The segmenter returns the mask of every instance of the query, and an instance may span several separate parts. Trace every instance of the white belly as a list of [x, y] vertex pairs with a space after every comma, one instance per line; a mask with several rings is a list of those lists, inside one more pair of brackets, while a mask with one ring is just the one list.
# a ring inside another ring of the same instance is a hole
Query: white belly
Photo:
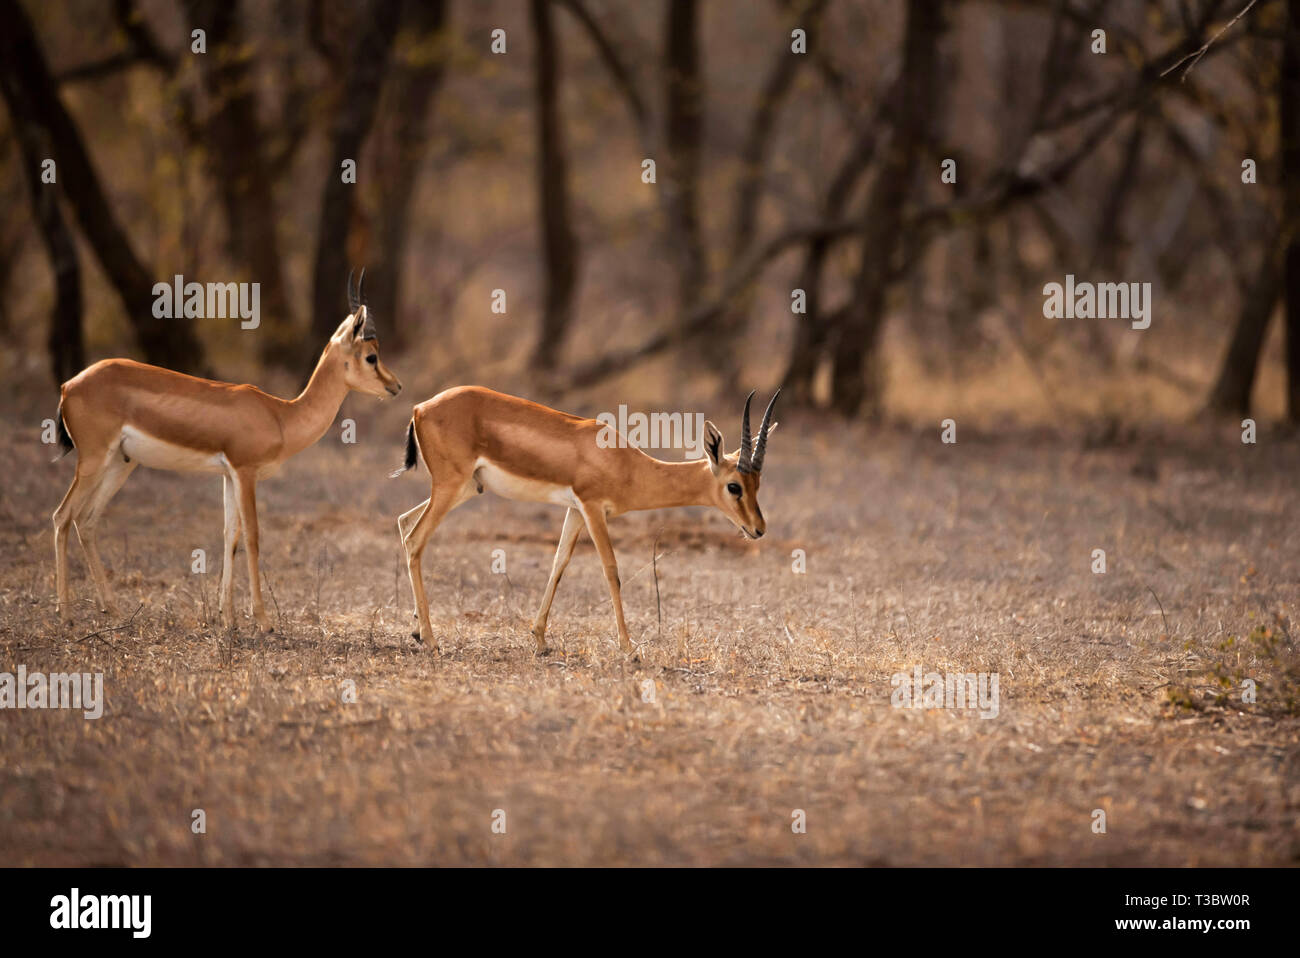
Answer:
[[224, 473], [225, 469], [223, 454], [196, 451], [161, 440], [132, 426], [125, 426], [122, 431], [122, 451], [130, 460], [152, 468], [175, 471], [190, 471]]
[[576, 507], [578, 502], [571, 487], [524, 478], [508, 472], [481, 457], [476, 464], [475, 476], [485, 489], [505, 498], [518, 501], [537, 502]]

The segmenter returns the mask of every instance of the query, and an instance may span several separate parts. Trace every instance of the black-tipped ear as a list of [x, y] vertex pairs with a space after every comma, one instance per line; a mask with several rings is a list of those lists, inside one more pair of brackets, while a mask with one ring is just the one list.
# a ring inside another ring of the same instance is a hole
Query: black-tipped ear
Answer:
[[711, 467], [715, 474], [718, 472], [723, 458], [722, 448], [723, 436], [714, 424], [710, 421], [706, 421], [704, 425], [704, 450], [710, 462]]

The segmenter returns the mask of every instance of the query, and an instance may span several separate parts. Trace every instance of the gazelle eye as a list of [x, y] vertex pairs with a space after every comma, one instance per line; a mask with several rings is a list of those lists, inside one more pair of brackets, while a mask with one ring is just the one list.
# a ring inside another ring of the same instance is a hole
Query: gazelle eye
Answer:
[[366, 357], [367, 362], [372, 365], [377, 365], [377, 354], [371, 354]]
[[727, 491], [734, 496], [739, 497], [742, 495], [742, 488], [737, 482], [730, 482], [727, 487]]

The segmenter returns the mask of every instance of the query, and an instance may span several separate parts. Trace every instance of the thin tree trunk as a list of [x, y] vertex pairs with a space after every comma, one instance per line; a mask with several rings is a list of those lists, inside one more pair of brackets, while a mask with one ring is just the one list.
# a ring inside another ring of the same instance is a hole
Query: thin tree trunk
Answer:
[[530, 7], [532, 24], [537, 46], [534, 62], [537, 126], [537, 153], [536, 176], [545, 266], [545, 293], [540, 335], [530, 361], [532, 368], [546, 371], [554, 368], [572, 317], [574, 295], [579, 267], [578, 245], [570, 220], [566, 147], [557, 101], [561, 59], [551, 13], [551, 0], [531, 0]]
[[[761, 89], [741, 150], [741, 166], [732, 215], [729, 263], [734, 265], [754, 243], [769, 148], [780, 111], [807, 56], [793, 53], [788, 43], [789, 29], [784, 29], [779, 36], [780, 46]], [[708, 346], [713, 366], [722, 371], [727, 391], [734, 391], [739, 373], [735, 344], [743, 331], [753, 302], [754, 291], [752, 287], [743, 291], [724, 315], [715, 334], [710, 337]], [[804, 0], [795, 6], [787, 20], [786, 27], [801, 26], [818, 42], [817, 33], [827, 0]]]
[[[54, 276], [56, 294], [48, 336], [48, 345], [52, 374], [56, 385], [61, 384], [86, 366], [82, 326], [82, 292], [80, 268], [74, 238], [60, 210], [58, 185], [41, 183], [40, 173], [42, 161], [54, 153], [43, 128], [35, 124], [15, 122], [16, 133], [26, 177], [32, 209]], [[13, 116], [17, 117], [22, 105], [15, 106], [18, 92], [9, 81], [9, 72], [0, 72], [0, 89]]]
[[410, 333], [403, 321], [401, 285], [420, 166], [427, 152], [429, 112], [445, 77], [446, 57], [444, 31], [446, 27], [448, 4], [443, 0], [407, 0], [403, 8], [402, 31], [412, 33], [406, 59], [394, 67], [393, 84], [392, 159], [385, 171], [379, 206], [379, 255], [367, 274], [368, 297], [386, 311], [385, 350], [400, 349], [410, 341]]
[[239, 4], [230, 0], [185, 0], [190, 20], [207, 31], [208, 53], [198, 58], [203, 84], [211, 103], [206, 123], [205, 155], [228, 223], [227, 255], [244, 273], [247, 280], [260, 283], [260, 300], [269, 320], [259, 327], [260, 354], [264, 362], [282, 366], [291, 365], [301, 338], [296, 328], [285, 285], [276, 227], [276, 211], [270, 166], [264, 154], [268, 139], [259, 120], [255, 83], [239, 17]]
[[[800, 272], [796, 288], [804, 290], [806, 312], [796, 321], [795, 334], [782, 386], [792, 404], [811, 407], [814, 403], [813, 388], [817, 370], [826, 357], [832, 327], [839, 319], [826, 314], [821, 295], [821, 283], [826, 261], [834, 241], [824, 236], [810, 241]], [[877, 142], [877, 124], [867, 118], [829, 185], [821, 207], [822, 219], [842, 215], [862, 174], [870, 163]], [[886, 96], [891, 99], [897, 94], [891, 90]]]
[[1267, 327], [1282, 292], [1282, 270], [1283, 252], [1287, 244], [1279, 237], [1270, 240], [1256, 276], [1249, 289], [1218, 375], [1206, 403], [1206, 410], [1213, 413], [1244, 416], [1249, 414], [1259, 357], [1266, 337]]
[[919, 154], [926, 137], [924, 123], [932, 114], [937, 46], [943, 26], [941, 4], [932, 0], [910, 0], [905, 31], [901, 96], [894, 106], [891, 142], [872, 187], [865, 213], [861, 262], [848, 310], [840, 327], [832, 364], [832, 407], [844, 416], [879, 412], [881, 385], [876, 367], [876, 350], [884, 320], [894, 250], [901, 231], [903, 210], [916, 173]]
[[1300, 0], [1288, 0], [1280, 81], [1280, 116], [1281, 162], [1284, 196], [1284, 225], [1288, 236], [1284, 275], [1287, 387], [1286, 415], [1289, 422], [1300, 423]]
[[56, 88], [32, 25], [18, 0], [0, 0], [0, 73], [3, 77], [7, 101], [15, 127], [31, 126], [42, 143], [48, 144], [57, 169], [57, 184], [67, 198], [81, 228], [120, 299], [146, 361], [190, 372], [205, 372], [202, 348], [192, 326], [183, 320], [154, 317], [151, 271], [137, 258], [130, 239], [113, 214], [76, 125], [58, 97]]
[[705, 279], [705, 259], [698, 205], [698, 192], [703, 122], [703, 87], [698, 40], [699, 20], [699, 0], [669, 0], [665, 25], [665, 43], [666, 165], [664, 181], [669, 214], [669, 235], [677, 277], [677, 302], [679, 318], [697, 304]]
[[[366, 14], [354, 43], [331, 136], [330, 160], [322, 193], [313, 281], [311, 341], [299, 355], [305, 378], [314, 367], [322, 342], [332, 334], [345, 313], [342, 291], [349, 271], [347, 241], [358, 186], [364, 176], [360, 154], [372, 125], [400, 16], [401, 0], [376, 0]], [[342, 163], [350, 158], [358, 165], [357, 185], [342, 182]]]

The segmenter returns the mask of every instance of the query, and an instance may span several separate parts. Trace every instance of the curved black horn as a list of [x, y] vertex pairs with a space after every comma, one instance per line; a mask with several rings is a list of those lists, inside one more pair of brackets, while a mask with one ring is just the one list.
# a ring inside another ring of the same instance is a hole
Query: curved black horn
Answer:
[[737, 465], [737, 470], [743, 473], [751, 471], [751, 461], [753, 449], [751, 440], [750, 419], [750, 407], [755, 391], [751, 391], [746, 400], [742, 420], [742, 430], [739, 454]]
[[772, 412], [777, 398], [780, 392], [779, 387], [769, 402], [762, 419], [757, 441], [754, 448], [751, 467], [753, 472], [758, 473], [762, 469]]
[[364, 286], [365, 268], [363, 267], [358, 279], [357, 294], [360, 304], [366, 307], [366, 313], [362, 333], [362, 340], [377, 340], [377, 332], [373, 321], [372, 312], [369, 308], [364, 293]]
[[349, 272], [347, 291], [350, 312], [355, 313], [360, 304], [358, 295], [354, 280], [355, 270]]

